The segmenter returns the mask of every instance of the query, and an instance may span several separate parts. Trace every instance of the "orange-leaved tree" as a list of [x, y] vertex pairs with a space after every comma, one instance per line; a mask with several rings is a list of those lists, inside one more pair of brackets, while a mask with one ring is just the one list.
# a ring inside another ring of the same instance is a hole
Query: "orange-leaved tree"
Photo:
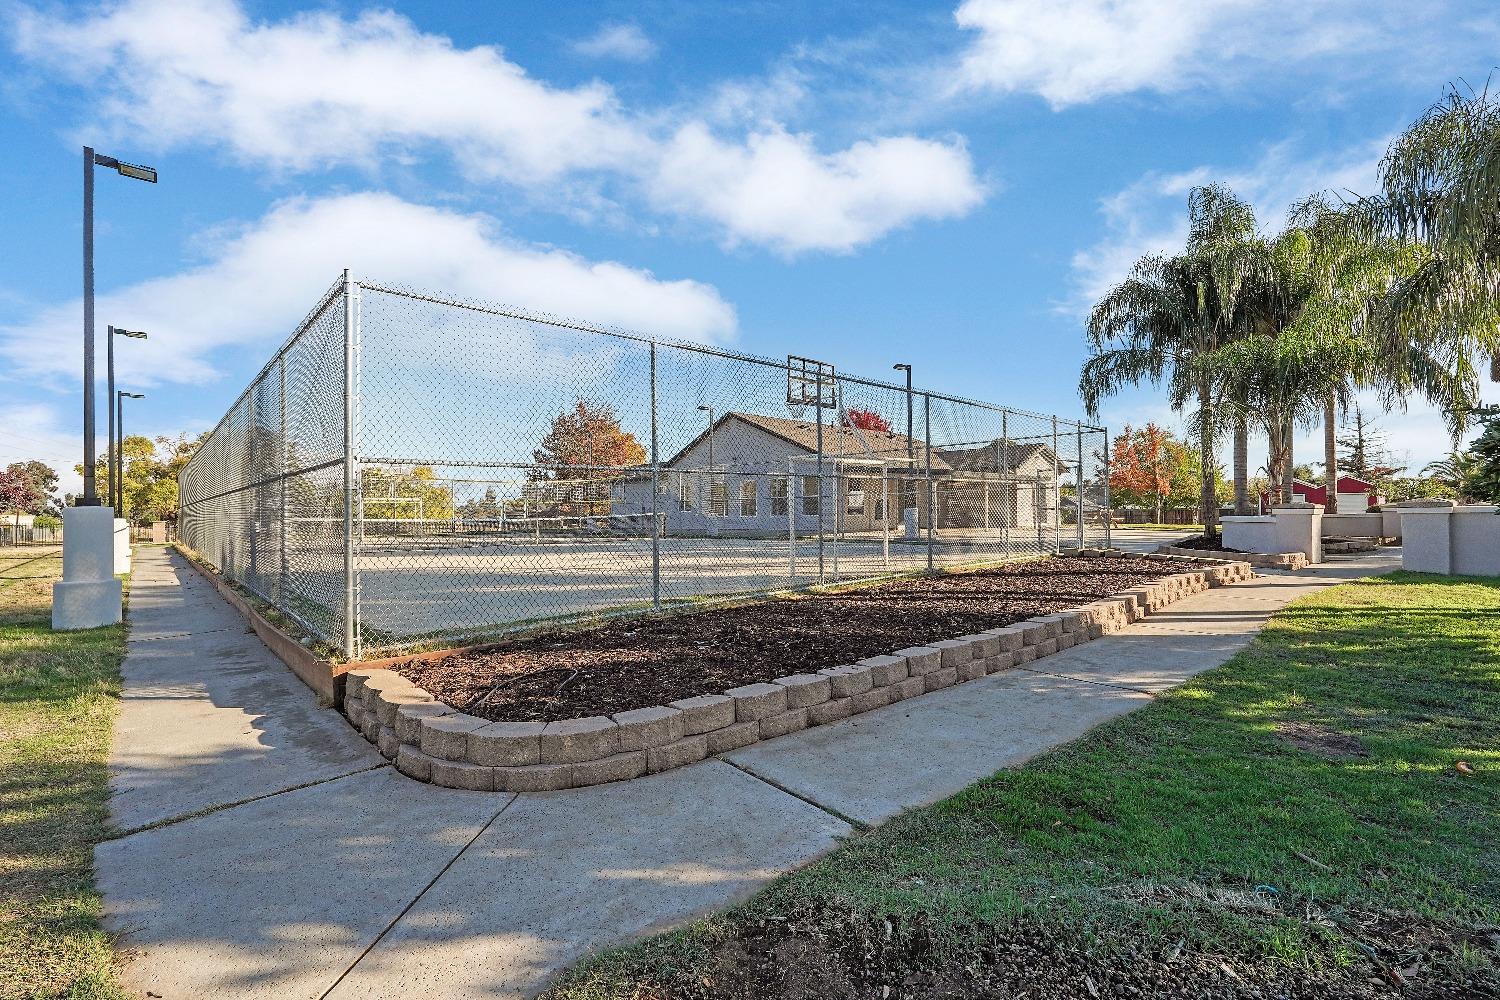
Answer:
[[1128, 424], [1113, 442], [1109, 480], [1112, 496], [1134, 503], [1154, 506], [1156, 523], [1162, 522], [1164, 500], [1172, 493], [1173, 479], [1181, 460], [1171, 434], [1149, 421], [1144, 427], [1137, 429]]

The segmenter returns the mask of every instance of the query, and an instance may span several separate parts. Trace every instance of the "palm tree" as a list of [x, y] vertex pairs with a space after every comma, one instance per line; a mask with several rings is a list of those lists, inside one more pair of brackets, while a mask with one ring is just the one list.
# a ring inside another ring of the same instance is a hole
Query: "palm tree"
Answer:
[[1470, 452], [1456, 449], [1443, 458], [1429, 463], [1421, 469], [1421, 475], [1429, 477], [1451, 487], [1457, 491], [1461, 490], [1466, 479], [1476, 464], [1476, 459]]
[[1381, 191], [1358, 204], [1367, 228], [1419, 251], [1420, 262], [1390, 288], [1381, 305], [1378, 334], [1391, 342], [1416, 343], [1443, 368], [1448, 380], [1447, 395], [1464, 403], [1447, 412], [1451, 430], [1456, 435], [1465, 425], [1480, 385], [1473, 361], [1476, 354], [1488, 354], [1491, 360], [1490, 380], [1500, 382], [1500, 102], [1484, 91], [1466, 96], [1454, 89], [1392, 144], [1380, 166]]

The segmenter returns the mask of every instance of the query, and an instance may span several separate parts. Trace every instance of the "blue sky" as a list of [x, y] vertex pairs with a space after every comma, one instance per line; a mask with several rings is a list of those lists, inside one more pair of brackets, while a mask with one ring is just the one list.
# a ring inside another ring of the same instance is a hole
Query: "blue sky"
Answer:
[[[920, 386], [1073, 416], [1085, 310], [1140, 254], [1181, 244], [1188, 188], [1218, 179], [1252, 200], [1265, 228], [1278, 227], [1290, 202], [1319, 189], [1369, 191], [1384, 145], [1454, 82], [1485, 83], [1500, 53], [1500, 12], [1488, 4], [1375, 2], [1271, 3], [1258, 0], [967, 0], [945, 4], [694, 3], [305, 5], [224, 0], [137, 0], [96, 5], [2, 3], [5, 56], [0, 59], [0, 222], [8, 265], [0, 275], [0, 461], [40, 457], [66, 467], [76, 461], [79, 419], [80, 145], [159, 167], [163, 183], [155, 187], [98, 174], [99, 322], [150, 329], [151, 341], [121, 345], [122, 383], [149, 393], [131, 412], [132, 430], [192, 433], [212, 425], [339, 270], [776, 356], [797, 353], [877, 376], [908, 360]], [[1417, 467], [1449, 447], [1436, 415], [1417, 404], [1381, 420], [1397, 452]], [[1147, 389], [1111, 401], [1104, 421], [1179, 423]], [[1310, 431], [1298, 458], [1316, 456]]]

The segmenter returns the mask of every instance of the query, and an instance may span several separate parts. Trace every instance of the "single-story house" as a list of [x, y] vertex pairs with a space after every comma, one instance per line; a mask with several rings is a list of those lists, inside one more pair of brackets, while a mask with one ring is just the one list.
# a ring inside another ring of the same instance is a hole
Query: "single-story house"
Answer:
[[[1337, 482], [1337, 504], [1339, 513], [1364, 513], [1369, 507], [1384, 503], [1384, 499], [1378, 492], [1376, 485], [1355, 476], [1341, 475]], [[1293, 494], [1296, 501], [1318, 504], [1327, 507], [1327, 487], [1297, 479], [1293, 480]], [[1262, 494], [1261, 511], [1269, 510], [1272, 503], [1270, 494]]]
[[[657, 509], [664, 512], [667, 533], [732, 533], [784, 536], [793, 523], [798, 534], [817, 532], [821, 520], [826, 531], [856, 532], [901, 529], [904, 510], [915, 509], [919, 528], [930, 521], [926, 481], [927, 443], [894, 433], [823, 423], [823, 489], [818, 487], [818, 429], [817, 422], [728, 411], [659, 467]], [[1025, 528], [1050, 517], [1055, 478], [1053, 454], [1045, 445], [998, 440], [961, 448], [933, 448], [930, 455], [938, 528]], [[642, 466], [613, 483], [613, 513], [636, 514], [652, 511], [651, 469]]]

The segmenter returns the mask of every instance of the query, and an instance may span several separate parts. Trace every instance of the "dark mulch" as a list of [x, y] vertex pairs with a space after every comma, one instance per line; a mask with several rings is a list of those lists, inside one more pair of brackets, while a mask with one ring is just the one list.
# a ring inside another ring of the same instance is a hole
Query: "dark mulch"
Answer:
[[512, 640], [477, 652], [396, 666], [396, 671], [455, 708], [493, 720], [544, 721], [615, 713], [842, 664], [1067, 609], [1197, 566], [1186, 560], [1058, 557], [974, 572], [910, 578], [846, 592], [783, 598], [687, 614], [614, 619], [589, 628]]
[[1496, 984], [1479, 969], [1467, 970], [1459, 957], [1464, 950], [1492, 950], [1495, 946], [1483, 934], [1422, 923], [1410, 918], [1360, 921], [1359, 939], [1373, 954], [1346, 967], [1315, 970], [1234, 955], [1200, 954], [1187, 947], [1126, 954], [1088, 944], [1077, 936], [1023, 923], [1003, 928], [933, 928], [923, 918], [876, 918], [848, 911], [793, 915], [737, 923], [709, 953], [685, 968], [647, 979], [633, 995], [662, 1000], [861, 1000], [865, 998], [966, 1000], [1024, 998], [1031, 1000], [1146, 1000], [1377, 1000], [1476, 1000], [1497, 997]]
[[1223, 544], [1222, 534], [1218, 533], [1206, 536], [1201, 533], [1173, 543], [1175, 547], [1201, 550], [1237, 553], [1243, 551], [1234, 548], [1228, 547]]

